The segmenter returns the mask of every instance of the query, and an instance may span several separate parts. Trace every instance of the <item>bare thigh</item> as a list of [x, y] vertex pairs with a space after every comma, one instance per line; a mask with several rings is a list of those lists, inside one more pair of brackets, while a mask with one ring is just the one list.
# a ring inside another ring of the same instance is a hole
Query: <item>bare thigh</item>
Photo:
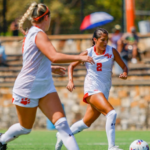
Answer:
[[37, 107], [31, 108], [22, 107], [17, 105], [15, 105], [16, 107], [18, 117], [19, 121], [19, 122], [21, 125], [22, 126], [27, 129], [31, 129], [34, 123], [36, 115]]
[[85, 123], [89, 128], [93, 122], [99, 117], [101, 113], [99, 111], [89, 104], [88, 104], [86, 112], [83, 118], [84, 123]]
[[95, 94], [86, 98], [87, 102], [101, 113], [105, 115], [110, 111], [114, 109], [112, 106], [105, 97], [103, 93], [98, 93], [96, 94]]
[[52, 123], [55, 124], [55, 122], [59, 119], [63, 117], [65, 117], [65, 116], [60, 100], [57, 93], [55, 91], [54, 93], [50, 93], [44, 97], [39, 100], [39, 107], [41, 110]]

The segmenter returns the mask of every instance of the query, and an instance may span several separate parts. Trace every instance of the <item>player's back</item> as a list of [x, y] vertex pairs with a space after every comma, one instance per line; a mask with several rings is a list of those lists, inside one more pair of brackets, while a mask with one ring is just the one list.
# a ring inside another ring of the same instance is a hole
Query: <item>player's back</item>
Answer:
[[15, 82], [13, 92], [22, 96], [30, 98], [38, 98], [46, 94], [44, 93], [48, 91], [46, 90], [49, 89], [51, 84], [53, 84], [51, 72], [51, 62], [37, 47], [35, 41], [36, 41], [36, 37], [38, 32], [45, 32], [37, 27], [33, 26], [29, 29], [29, 30], [26, 36], [25, 36], [22, 49], [23, 53], [23, 66]]

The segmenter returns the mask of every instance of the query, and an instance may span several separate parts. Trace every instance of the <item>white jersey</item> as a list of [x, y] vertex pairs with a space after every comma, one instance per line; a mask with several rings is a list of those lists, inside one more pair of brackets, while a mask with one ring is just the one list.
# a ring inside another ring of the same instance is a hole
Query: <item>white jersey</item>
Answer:
[[108, 99], [109, 93], [111, 86], [112, 72], [112, 68], [114, 60], [114, 57], [112, 47], [107, 45], [106, 49], [102, 55], [98, 55], [96, 52], [96, 51], [95, 47], [92, 47], [88, 49], [87, 48], [88, 54], [91, 58], [92, 57], [95, 63], [94, 65], [91, 64], [87, 62], [86, 63], [85, 65], [87, 70], [87, 74], [85, 78], [84, 87], [84, 94], [85, 94], [83, 99], [86, 103], [86, 97], [87, 97], [96, 93], [102, 92], [105, 96], [107, 100]]
[[34, 99], [42, 98], [43, 97], [49, 93], [53, 91], [56, 91], [54, 86], [52, 77], [51, 68], [51, 62], [37, 47], [35, 43], [37, 33], [40, 32], [45, 32], [37, 27], [33, 26], [29, 29], [29, 30], [25, 38], [24, 39], [22, 50], [23, 50], [23, 66], [16, 80], [14, 85], [13, 92], [20, 96], [29, 98]]

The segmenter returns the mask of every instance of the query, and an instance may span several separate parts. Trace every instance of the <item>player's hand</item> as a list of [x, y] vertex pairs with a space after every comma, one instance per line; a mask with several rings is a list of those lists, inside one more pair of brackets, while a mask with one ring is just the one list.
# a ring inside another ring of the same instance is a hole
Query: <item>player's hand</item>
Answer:
[[123, 73], [119, 75], [119, 79], [120, 78], [124, 80], [128, 79], [127, 78], [127, 73]]
[[65, 67], [57, 66], [52, 66], [52, 73], [56, 74], [63, 75], [65, 74], [66, 68]]
[[70, 80], [66, 88], [71, 92], [73, 91], [74, 88], [75, 90], [75, 86], [73, 82], [71, 81]]
[[88, 56], [80, 56], [81, 62], [88, 62], [92, 64], [96, 64], [95, 63], [92, 57], [91, 57], [87, 55]]

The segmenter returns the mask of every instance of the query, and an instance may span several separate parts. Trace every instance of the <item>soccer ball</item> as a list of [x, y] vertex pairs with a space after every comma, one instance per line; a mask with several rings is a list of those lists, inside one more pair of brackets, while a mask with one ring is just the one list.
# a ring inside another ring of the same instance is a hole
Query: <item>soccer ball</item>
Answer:
[[138, 140], [140, 139], [133, 141], [130, 146], [129, 149], [130, 150], [149, 150], [149, 146], [148, 146], [147, 142], [146, 142], [142, 140]]

